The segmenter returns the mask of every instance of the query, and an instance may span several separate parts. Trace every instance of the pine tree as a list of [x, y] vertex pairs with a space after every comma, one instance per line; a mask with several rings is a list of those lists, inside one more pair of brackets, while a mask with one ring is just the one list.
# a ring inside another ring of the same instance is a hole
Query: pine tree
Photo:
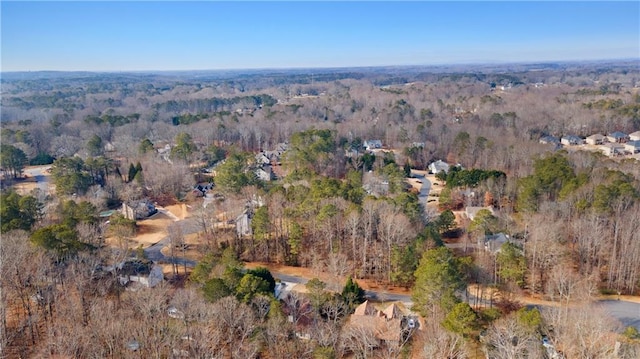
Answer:
[[365, 298], [365, 292], [358, 284], [358, 283], [353, 280], [351, 276], [349, 276], [345, 285], [343, 288], [341, 295], [344, 300], [352, 309], [360, 303], [364, 302]]

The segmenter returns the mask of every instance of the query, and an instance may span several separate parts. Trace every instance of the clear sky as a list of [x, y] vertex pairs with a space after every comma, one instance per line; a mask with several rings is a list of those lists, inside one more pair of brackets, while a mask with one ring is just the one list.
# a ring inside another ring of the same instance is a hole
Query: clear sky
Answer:
[[15, 2], [2, 0], [0, 4], [1, 16], [1, 71], [67, 70], [112, 71], [242, 69], [255, 68], [329, 67], [515, 62], [640, 58], [640, 2], [431, 2], [216, 2], [212, 1], [190, 2]]

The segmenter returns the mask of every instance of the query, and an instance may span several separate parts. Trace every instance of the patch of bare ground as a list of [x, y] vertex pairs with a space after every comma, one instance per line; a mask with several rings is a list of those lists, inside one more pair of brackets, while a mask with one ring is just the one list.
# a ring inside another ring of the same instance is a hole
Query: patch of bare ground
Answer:
[[[187, 217], [186, 205], [177, 204], [175, 205], [170, 205], [162, 208], [172, 214], [172, 216], [159, 212], [146, 219], [137, 221], [136, 224], [137, 228], [135, 237], [129, 240], [125, 243], [128, 248], [134, 249], [141, 245], [145, 248], [158, 242], [167, 236], [167, 227], [175, 221], [174, 217], [178, 219], [183, 219]], [[106, 243], [113, 247], [121, 247], [121, 243], [113, 236], [106, 237]]]
[[31, 193], [31, 191], [37, 188], [37, 183], [35, 178], [31, 177], [27, 177], [25, 178], [16, 180], [15, 184], [12, 186], [18, 194], [22, 195], [26, 195], [30, 193]]

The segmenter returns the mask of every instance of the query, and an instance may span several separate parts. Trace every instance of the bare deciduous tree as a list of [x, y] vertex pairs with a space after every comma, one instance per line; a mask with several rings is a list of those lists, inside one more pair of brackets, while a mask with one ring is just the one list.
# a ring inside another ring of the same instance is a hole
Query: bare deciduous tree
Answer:
[[486, 352], [488, 357], [499, 359], [528, 358], [540, 358], [544, 356], [543, 352], [541, 342], [534, 334], [520, 326], [513, 315], [498, 320], [491, 324], [484, 339]]

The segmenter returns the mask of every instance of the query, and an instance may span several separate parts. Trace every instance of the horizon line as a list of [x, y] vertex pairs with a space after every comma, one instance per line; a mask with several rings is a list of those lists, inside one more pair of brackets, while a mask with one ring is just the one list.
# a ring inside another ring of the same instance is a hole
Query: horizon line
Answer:
[[78, 72], [91, 73], [149, 73], [172, 72], [186, 72], [247, 71], [271, 71], [304, 70], [368, 69], [382, 68], [441, 67], [468, 66], [522, 65], [537, 64], [559, 64], [582, 63], [618, 62], [629, 61], [640, 61], [640, 57], [629, 57], [625, 58], [613, 58], [591, 59], [581, 60], [577, 59], [569, 60], [537, 60], [515, 61], [478, 61], [425, 64], [380, 65], [322, 66], [301, 66], [279, 67], [258, 67], [236, 68], [185, 69], [141, 70], [83, 70], [85, 69], [71, 70], [39, 69], [35, 70], [0, 70], [0, 73], [30, 73], [47, 72], [70, 73]]

